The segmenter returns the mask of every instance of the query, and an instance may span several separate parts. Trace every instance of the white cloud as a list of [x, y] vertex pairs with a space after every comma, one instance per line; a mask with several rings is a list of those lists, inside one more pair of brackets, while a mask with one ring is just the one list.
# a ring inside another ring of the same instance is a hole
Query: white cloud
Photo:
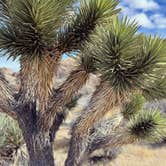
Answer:
[[160, 14], [155, 14], [150, 17], [150, 18], [153, 23], [154, 23], [157, 28], [162, 28], [160, 29], [165, 28], [166, 28], [166, 17], [164, 15]]
[[153, 0], [123, 0], [122, 3], [123, 4], [127, 5], [131, 8], [137, 9], [141, 9], [146, 11], [151, 10], [155, 10], [160, 8], [159, 4]]
[[118, 7], [122, 9], [121, 12], [122, 14], [126, 16], [130, 16], [136, 13], [136, 11], [132, 9], [127, 6], [118, 5], [120, 6]]
[[139, 23], [138, 24], [145, 28], [149, 28], [150, 29], [154, 28], [154, 24], [153, 23], [145, 13], [138, 13], [132, 16], [131, 17], [132, 20], [137, 20], [135, 21]]
[[148, 28], [152, 28], [154, 27], [153, 23], [148, 16], [149, 15], [145, 15], [147, 14], [142, 12], [140, 13], [139, 13], [135, 10], [127, 6], [120, 6], [122, 9], [122, 14], [129, 17], [131, 20], [131, 21], [135, 20], [137, 23], [143, 27]]
[[[123, 8], [122, 9], [122, 14], [132, 19], [130, 20], [135, 20], [139, 23], [138, 24], [145, 28], [150, 29], [162, 29], [166, 28], [166, 16], [163, 14], [159, 12], [159, 10], [156, 11], [154, 10], [153, 11], [152, 13], [148, 14], [147, 10], [149, 10], [154, 9], [158, 9], [160, 8], [158, 4], [155, 1], [151, 0], [123, 0], [120, 5], [119, 7]], [[138, 9], [142, 9], [143, 10], [138, 10]]]

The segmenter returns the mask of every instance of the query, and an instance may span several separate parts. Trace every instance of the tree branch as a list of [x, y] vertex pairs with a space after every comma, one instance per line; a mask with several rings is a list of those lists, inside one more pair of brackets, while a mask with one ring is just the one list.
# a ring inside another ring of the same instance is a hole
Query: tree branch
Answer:
[[[77, 134], [82, 135], [82, 136], [88, 133], [88, 130], [108, 112], [117, 106], [121, 106], [121, 105], [127, 98], [127, 94], [116, 94], [114, 90], [109, 84], [110, 83], [106, 81], [102, 81], [99, 86], [98, 86], [91, 99], [89, 104], [82, 113], [77, 119], [75, 125], [74, 130], [77, 130]], [[114, 112], [111, 113], [114, 114]]]
[[118, 1], [114, 0], [91, 0], [87, 1], [82, 1], [78, 10], [79, 11], [75, 13], [71, 19], [70, 23], [69, 23], [63, 27], [59, 35], [59, 44], [61, 48], [65, 52], [67, 52], [75, 50], [79, 50], [86, 41], [95, 30], [98, 24], [101, 23], [105, 22], [105, 19], [110, 17], [115, 14], [119, 12], [120, 10], [116, 8], [118, 4]]
[[16, 116], [16, 112], [14, 110], [14, 106], [15, 100], [13, 94], [15, 93], [11, 90], [13, 89], [8, 85], [8, 83], [2, 75], [0, 73], [0, 112], [5, 113], [14, 118], [14, 119], [18, 118]]
[[48, 100], [49, 97], [53, 88], [53, 79], [56, 74], [57, 70], [59, 66], [59, 62], [61, 58], [61, 53], [58, 51], [54, 51], [55, 56], [51, 56], [49, 52], [46, 52], [46, 56], [38, 58], [37, 56], [34, 60], [35, 61], [29, 61], [28, 59], [20, 58], [21, 70], [20, 69], [21, 87], [19, 100], [23, 103], [29, 102], [33, 102], [38, 101], [38, 111], [42, 112], [45, 111]]
[[[102, 121], [99, 122], [94, 125], [94, 128], [91, 128], [90, 133], [89, 135], [83, 138], [82, 136], [81, 139], [83, 140], [81, 140], [75, 135], [77, 142], [74, 143], [72, 147], [74, 149], [73, 151], [71, 150], [69, 151], [69, 155], [66, 161], [66, 166], [75, 165], [81, 165], [80, 163], [85, 162], [83, 161], [87, 160], [91, 153], [95, 151], [103, 148], [104, 149], [108, 149], [120, 147], [126, 144], [134, 143], [133, 142], [132, 136], [131, 138], [128, 133], [127, 131], [126, 133], [125, 122], [121, 114], [117, 114], [111, 119], [109, 119]], [[74, 154], [77, 153], [77, 156]]]
[[[55, 122], [57, 126], [55, 128], [58, 129], [61, 124], [62, 123], [64, 118], [62, 118], [64, 113], [63, 112], [63, 107], [72, 99], [73, 95], [79, 91], [83, 86], [85, 84], [89, 77], [89, 73], [81, 66], [80, 65], [77, 69], [72, 72], [71, 73], [65, 82], [61, 85], [59, 89], [55, 91], [52, 97], [50, 104], [50, 109], [48, 109], [42, 118], [41, 124], [46, 130], [50, 128], [52, 126], [53, 129], [54, 127]], [[57, 121], [58, 121], [60, 122], [57, 125]], [[59, 121], [59, 117], [61, 120]]]
[[[88, 150], [88, 155], [95, 151], [96, 150], [104, 148], [107, 148], [108, 149], [122, 147], [122, 146], [127, 144], [131, 144], [137, 141], [133, 139], [132, 138], [126, 130], [127, 129], [123, 126], [119, 126], [117, 129], [117, 130], [110, 132], [112, 133], [108, 133], [105, 135], [97, 135], [98, 134], [100, 133], [96, 133], [96, 135], [96, 136], [95, 136], [93, 141], [92, 142], [89, 146], [87, 152]], [[110, 128], [112, 127], [110, 126], [109, 126]]]
[[88, 145], [84, 148], [84, 152], [83, 154], [82, 152], [80, 156], [76, 156], [80, 159], [79, 163], [80, 162], [84, 159], [88, 159], [86, 158], [94, 151], [102, 148], [107, 149], [118, 148], [124, 145], [141, 142], [141, 141], [152, 142], [156, 142], [161, 141], [165, 138], [165, 134], [166, 130], [162, 127], [165, 126], [165, 118], [159, 111], [153, 110], [144, 110], [135, 115], [128, 120], [123, 117], [123, 115], [119, 114], [118, 114], [110, 119], [98, 122], [91, 130], [89, 136], [83, 140], [84, 145]]

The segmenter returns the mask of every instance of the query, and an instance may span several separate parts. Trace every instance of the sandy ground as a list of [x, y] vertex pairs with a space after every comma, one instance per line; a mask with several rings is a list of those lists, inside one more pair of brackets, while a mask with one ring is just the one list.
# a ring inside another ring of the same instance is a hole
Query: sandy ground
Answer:
[[[110, 162], [111, 161], [106, 161], [105, 163], [91, 164], [85, 164], [85, 166], [93, 166], [91, 165], [98, 166], [166, 166], [166, 146], [155, 148], [143, 145], [128, 145], [123, 147], [121, 152], [118, 157], [114, 160]], [[73, 114], [69, 115], [69, 117], [66, 121], [66, 122], [60, 129], [57, 135], [55, 146], [55, 154], [56, 162], [57, 166], [64, 166], [64, 161], [65, 161], [68, 149], [68, 145], [70, 137], [69, 127], [68, 127], [70, 122], [70, 124], [74, 121], [71, 119], [75, 119], [75, 112], [73, 117]]]
[[[110, 162], [101, 163], [95, 164], [84, 164], [87, 166], [93, 165], [98, 166], [166, 166], [166, 147], [155, 148], [155, 149], [147, 146], [137, 145], [127, 145], [129, 146], [124, 146], [122, 149], [122, 151], [116, 159]], [[66, 156], [68, 149], [69, 136], [67, 127], [66, 129], [64, 126], [59, 132], [57, 138], [57, 140], [55, 146], [55, 154], [56, 162], [57, 166], [64, 166], [64, 162], [66, 158]]]
[[[127, 145], [122, 148], [121, 152], [116, 159], [112, 160], [113, 161], [108, 160], [103, 162], [98, 162], [94, 164], [90, 163], [86, 163], [82, 166], [166, 166], [166, 145], [160, 147], [152, 148], [152, 146], [138, 145]], [[68, 148], [70, 137], [70, 127], [74, 120], [78, 114], [77, 110], [73, 110], [68, 116], [68, 117], [64, 123], [61, 127], [57, 134], [54, 147], [54, 156], [56, 160], [56, 166], [64, 166], [64, 163], [67, 156]], [[23, 164], [22, 162], [26, 160], [22, 159], [18, 159], [19, 162], [16, 161], [14, 165], [9, 165], [12, 166], [27, 166], [27, 164]], [[22, 153], [24, 150], [24, 154], [28, 154], [27, 153], [24, 146], [22, 150], [21, 148]], [[100, 156], [102, 154], [99, 152], [95, 153]], [[21, 165], [20, 163], [21, 160]], [[7, 165], [2, 165], [5, 166]]]

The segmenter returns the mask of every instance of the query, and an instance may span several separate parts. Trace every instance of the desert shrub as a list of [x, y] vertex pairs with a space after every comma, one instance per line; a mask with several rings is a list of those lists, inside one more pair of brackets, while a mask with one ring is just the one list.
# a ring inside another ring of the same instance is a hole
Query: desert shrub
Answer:
[[18, 121], [16, 121], [10, 117], [4, 114], [0, 114], [0, 157], [2, 158], [6, 158], [10, 160], [13, 158], [13, 154], [16, 153], [19, 148], [23, 143], [23, 140], [22, 133], [17, 122]]

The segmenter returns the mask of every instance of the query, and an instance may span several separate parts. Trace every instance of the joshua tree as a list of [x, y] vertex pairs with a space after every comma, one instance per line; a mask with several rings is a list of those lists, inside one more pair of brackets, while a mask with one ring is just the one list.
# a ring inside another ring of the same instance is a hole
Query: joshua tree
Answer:
[[[115, 107], [123, 108], [135, 94], [141, 94], [147, 100], [158, 100], [166, 97], [166, 93], [165, 62], [166, 62], [164, 41], [157, 37], [148, 37], [137, 33], [138, 27], [136, 23], [127, 19], [118, 19], [117, 14], [121, 10], [117, 9], [118, 0], [82, 0], [78, 2], [73, 0], [0, 0], [0, 48], [2, 52], [10, 58], [14, 59], [18, 58], [20, 63], [20, 81], [21, 83], [19, 93], [10, 87], [1, 76], [0, 81], [0, 111], [6, 113], [17, 120], [22, 131], [29, 155], [29, 166], [54, 166], [53, 149], [53, 144], [56, 133], [64, 119], [63, 107], [70, 102], [73, 97], [82, 87], [87, 81], [91, 73], [97, 73], [101, 79], [101, 83], [93, 95], [88, 107], [82, 113], [73, 126], [71, 144], [66, 165], [71, 166], [79, 165], [83, 158], [94, 150], [100, 148], [107, 146], [117, 146], [129, 143], [133, 143], [136, 139], [144, 138], [141, 131], [146, 134], [145, 138], [154, 138], [153, 140], [161, 140], [165, 132], [165, 119], [159, 114], [153, 111], [149, 111], [144, 118], [142, 113], [129, 118], [129, 124], [125, 121], [132, 113], [131, 109], [126, 109], [123, 122], [127, 126], [121, 126], [121, 121], [115, 126], [119, 126], [116, 131], [110, 125], [116, 118], [111, 121], [108, 127], [113, 132], [108, 132], [104, 135], [99, 135], [95, 127], [96, 123], [106, 124], [100, 121], [104, 115]], [[64, 53], [73, 53], [77, 53], [78, 66], [58, 89], [53, 85], [53, 80], [56, 76], [59, 64]], [[90, 142], [88, 138], [92, 138]]]
[[[84, 142], [84, 151], [81, 157], [86, 161], [89, 158], [90, 154], [96, 150], [101, 149], [101, 148], [108, 152], [111, 150], [115, 153], [118, 150], [124, 145], [136, 143], [143, 141], [146, 142], [153, 142], [158, 141], [163, 139], [166, 131], [165, 128], [166, 123], [165, 118], [160, 112], [159, 110], [147, 110], [143, 108], [144, 101], [144, 97], [141, 95], [136, 94], [131, 100], [123, 105], [123, 108], [120, 113], [116, 113], [115, 115], [110, 118], [106, 119], [103, 119], [95, 124], [93, 126], [90, 130], [89, 134]], [[69, 158], [70, 162], [73, 158]]]

